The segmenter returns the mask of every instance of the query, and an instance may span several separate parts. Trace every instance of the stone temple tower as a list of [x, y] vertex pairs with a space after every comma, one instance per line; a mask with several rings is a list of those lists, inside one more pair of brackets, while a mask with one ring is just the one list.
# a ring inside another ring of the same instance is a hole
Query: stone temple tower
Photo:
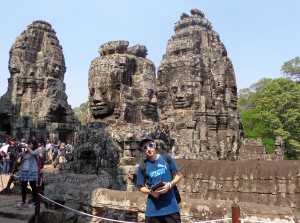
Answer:
[[34, 21], [31, 25], [17, 37], [15, 42], [11, 47], [8, 67], [11, 75], [8, 81], [8, 91], [1, 97], [0, 106], [0, 130], [14, 137], [23, 138], [27, 139], [33, 135], [40, 141], [47, 139], [58, 140], [73, 140], [73, 134], [78, 122], [74, 117], [74, 113], [67, 101], [67, 97], [65, 90], [64, 76], [66, 69], [64, 57], [61, 46], [55, 32], [49, 23], [42, 21]]
[[237, 89], [234, 71], [231, 60], [227, 56], [227, 52], [219, 37], [218, 33], [213, 30], [210, 22], [204, 17], [204, 13], [197, 9], [191, 9], [191, 15], [183, 13], [178, 21], [175, 25], [175, 33], [168, 42], [166, 52], [158, 69], [157, 88], [157, 94], [160, 122], [167, 124], [170, 128], [171, 134], [171, 138], [175, 139], [175, 145], [173, 149], [173, 153], [182, 158], [203, 159], [237, 159], [238, 154], [241, 142], [242, 126], [237, 111]]

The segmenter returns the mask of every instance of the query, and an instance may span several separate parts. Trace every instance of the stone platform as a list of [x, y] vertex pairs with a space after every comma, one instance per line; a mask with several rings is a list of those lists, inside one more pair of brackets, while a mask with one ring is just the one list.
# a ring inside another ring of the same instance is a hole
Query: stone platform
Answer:
[[[0, 195], [0, 223], [19, 223], [28, 222], [28, 221], [34, 213], [34, 208], [30, 208], [29, 205], [25, 205], [25, 206], [21, 208], [17, 206], [17, 203], [21, 201], [21, 195], [11, 194], [8, 194], [4, 195]], [[8, 175], [0, 175], [0, 189], [2, 192], [3, 188], [7, 185], [8, 180], [10, 176]], [[30, 196], [28, 193], [28, 198], [30, 198]], [[13, 185], [13, 183], [11, 187], [15, 186]]]
[[[0, 194], [0, 223], [21, 223], [28, 222], [30, 218], [34, 215], [35, 209], [30, 207], [26, 204], [25, 206], [21, 208], [16, 205], [21, 201], [21, 194], [18, 194], [19, 189], [14, 187], [16, 186], [12, 182], [11, 187], [11, 189], [12, 193], [8, 194]], [[10, 175], [6, 175], [0, 174], [0, 191], [2, 191], [6, 186], [9, 179]], [[44, 168], [51, 172], [52, 172], [59, 171], [51, 165], [45, 165]], [[27, 194], [27, 202], [30, 198], [32, 194]], [[41, 205], [41, 210], [43, 209], [43, 205]]]

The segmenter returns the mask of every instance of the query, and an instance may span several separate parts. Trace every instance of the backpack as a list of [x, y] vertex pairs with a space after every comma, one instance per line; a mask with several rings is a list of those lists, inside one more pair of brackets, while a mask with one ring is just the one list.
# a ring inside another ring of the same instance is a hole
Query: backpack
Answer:
[[[143, 160], [140, 164], [141, 170], [144, 178], [146, 182], [146, 184], [149, 180], [148, 176], [146, 174], [146, 160], [148, 159]], [[173, 171], [171, 163], [171, 161], [168, 154], [164, 153], [160, 153], [165, 160], [169, 165], [171, 174], [173, 177]], [[181, 202], [181, 197], [179, 191], [177, 187], [177, 185], [175, 185], [173, 186], [176, 199], [178, 204]]]
[[53, 151], [54, 154], [57, 155], [58, 155], [58, 146], [54, 146]]
[[42, 160], [39, 156], [37, 157], [35, 156], [36, 161], [38, 166], [38, 172], [39, 174], [42, 169], [43, 169], [44, 165]]
[[39, 156], [37, 159], [38, 161], [38, 172], [42, 171], [40, 170], [43, 169], [44, 165], [42, 160]]

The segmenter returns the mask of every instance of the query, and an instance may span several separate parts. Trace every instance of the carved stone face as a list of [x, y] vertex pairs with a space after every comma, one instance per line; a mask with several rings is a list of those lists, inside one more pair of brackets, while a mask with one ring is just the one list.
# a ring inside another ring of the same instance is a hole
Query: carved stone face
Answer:
[[119, 118], [120, 114], [120, 106], [124, 108], [129, 109], [127, 102], [131, 96], [130, 90], [126, 87], [130, 87], [132, 83], [132, 75], [135, 69], [135, 65], [133, 60], [131, 60], [126, 56], [115, 54], [96, 58], [92, 63], [90, 67], [89, 74], [89, 112], [94, 119], [104, 119], [110, 116], [114, 115], [114, 119]]
[[156, 95], [155, 95], [153, 90], [148, 90], [148, 96], [149, 102], [147, 99], [146, 103], [145, 101], [142, 109], [142, 113], [147, 117], [152, 120], [156, 120], [157, 118], [157, 99]]
[[100, 77], [96, 78], [95, 78], [93, 82], [91, 82], [90, 87], [89, 104], [91, 111], [92, 115], [96, 118], [103, 118], [111, 115], [114, 113], [115, 105], [115, 104], [117, 100], [117, 95], [118, 95], [117, 91], [118, 86], [112, 87], [110, 83], [110, 78]]
[[157, 110], [157, 99], [155, 95], [151, 94], [150, 99], [148, 106], [147, 105], [148, 114], [156, 114]]
[[182, 82], [180, 83], [176, 81], [177, 82], [172, 83], [171, 86], [172, 104], [174, 109], [190, 109], [193, 104], [195, 89], [195, 84], [192, 82]]
[[58, 62], [54, 62], [49, 64], [49, 68], [48, 68], [50, 72], [50, 74], [54, 77], [60, 77], [60, 76], [62, 72], [62, 65]]
[[9, 63], [9, 69], [11, 74], [18, 73], [20, 72], [21, 68], [21, 62], [18, 56], [12, 56]]

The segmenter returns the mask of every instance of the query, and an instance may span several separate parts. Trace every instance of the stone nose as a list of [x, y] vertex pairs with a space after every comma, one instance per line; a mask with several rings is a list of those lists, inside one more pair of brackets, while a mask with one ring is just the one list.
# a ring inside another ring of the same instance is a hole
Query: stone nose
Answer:
[[176, 98], [184, 98], [185, 96], [185, 95], [184, 91], [183, 91], [179, 89], [178, 90], [176, 96]]
[[100, 102], [104, 101], [104, 94], [100, 91], [99, 90], [97, 91], [96, 89], [93, 99], [94, 102]]
[[157, 104], [157, 100], [156, 96], [153, 96], [150, 102], [152, 104]]

